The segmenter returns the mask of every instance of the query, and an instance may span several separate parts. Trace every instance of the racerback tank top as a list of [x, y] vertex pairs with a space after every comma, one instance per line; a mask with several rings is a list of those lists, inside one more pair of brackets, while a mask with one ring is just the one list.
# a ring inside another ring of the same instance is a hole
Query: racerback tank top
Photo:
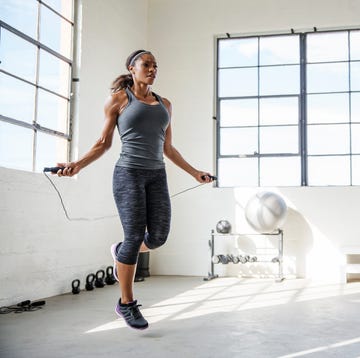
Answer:
[[118, 117], [117, 121], [117, 125], [122, 144], [122, 148], [119, 160], [115, 165], [130, 168], [153, 169], [160, 169], [165, 167], [163, 155], [163, 150], [165, 139], [165, 133], [170, 121], [169, 113], [160, 96], [153, 93], [159, 104], [151, 105], [138, 100], [130, 89], [125, 88], [128, 98], [128, 104]]

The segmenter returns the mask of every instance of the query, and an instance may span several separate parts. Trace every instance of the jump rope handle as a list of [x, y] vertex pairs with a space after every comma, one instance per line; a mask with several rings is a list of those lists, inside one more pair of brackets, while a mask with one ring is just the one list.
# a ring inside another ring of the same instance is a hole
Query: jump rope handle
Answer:
[[201, 176], [201, 179], [205, 180], [206, 178], [207, 177], [211, 179], [212, 180], [217, 180], [217, 177], [216, 176], [208, 175], [205, 175]]
[[43, 172], [50, 172], [55, 174], [60, 170], [64, 169], [64, 167], [45, 167], [43, 170]]

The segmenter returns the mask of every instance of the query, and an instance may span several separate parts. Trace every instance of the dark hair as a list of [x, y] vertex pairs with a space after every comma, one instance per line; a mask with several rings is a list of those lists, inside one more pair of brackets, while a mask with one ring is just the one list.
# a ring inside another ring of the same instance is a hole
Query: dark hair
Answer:
[[[123, 74], [119, 76], [112, 82], [111, 89], [112, 93], [116, 92], [127, 87], [131, 87], [134, 84], [133, 79], [131, 73], [127, 73], [129, 74]], [[139, 54], [143, 52], [149, 54], [152, 52], [141, 49], [142, 50], [137, 50], [130, 54], [127, 59], [125, 63], [125, 66], [127, 70], [130, 65], [136, 57]]]

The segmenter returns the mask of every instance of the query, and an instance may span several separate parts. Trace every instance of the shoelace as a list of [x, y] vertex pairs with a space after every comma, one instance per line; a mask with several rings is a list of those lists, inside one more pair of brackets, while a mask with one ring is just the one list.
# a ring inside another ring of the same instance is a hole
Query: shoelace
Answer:
[[142, 315], [138, 307], [139, 307], [143, 306], [141, 304], [137, 304], [133, 306], [128, 306], [129, 310], [129, 314], [136, 320], [137, 319], [142, 318]]

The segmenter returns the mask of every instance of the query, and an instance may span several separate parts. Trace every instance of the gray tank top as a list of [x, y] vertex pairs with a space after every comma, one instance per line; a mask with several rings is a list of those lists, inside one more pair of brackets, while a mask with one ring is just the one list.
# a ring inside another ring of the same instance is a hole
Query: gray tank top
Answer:
[[160, 96], [153, 93], [159, 103], [156, 105], [150, 105], [138, 100], [129, 88], [125, 88], [128, 98], [128, 104], [118, 117], [117, 121], [117, 125], [122, 144], [122, 150], [119, 159], [115, 165], [130, 168], [153, 169], [159, 169], [164, 168], [163, 150], [165, 138], [165, 133], [170, 121], [169, 113]]

